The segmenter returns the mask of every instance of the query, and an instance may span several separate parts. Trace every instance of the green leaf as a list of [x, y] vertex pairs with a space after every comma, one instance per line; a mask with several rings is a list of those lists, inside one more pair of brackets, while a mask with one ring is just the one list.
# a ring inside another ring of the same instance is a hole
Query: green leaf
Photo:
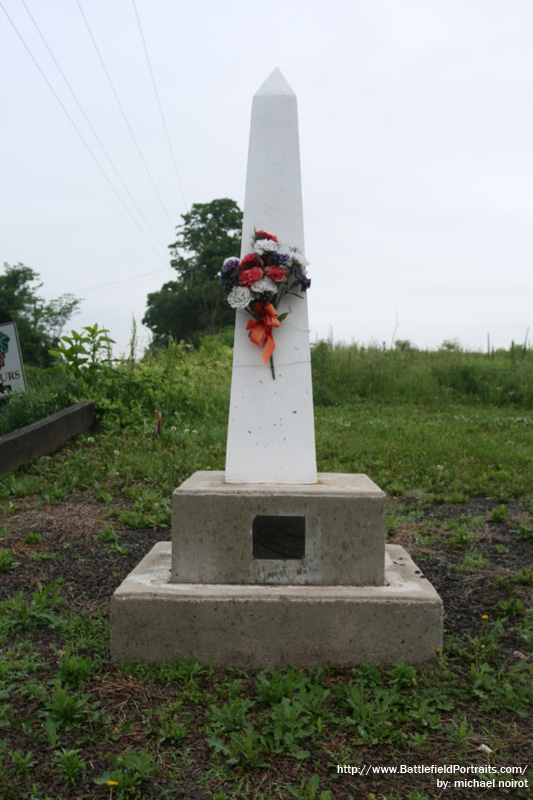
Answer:
[[5, 332], [0, 332], [0, 350], [3, 352], [7, 352], [10, 339], [11, 338], [4, 333]]

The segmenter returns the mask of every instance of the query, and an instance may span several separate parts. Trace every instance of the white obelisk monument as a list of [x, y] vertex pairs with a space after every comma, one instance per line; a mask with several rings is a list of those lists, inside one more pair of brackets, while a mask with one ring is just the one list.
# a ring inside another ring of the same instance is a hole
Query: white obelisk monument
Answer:
[[[151, 663], [193, 657], [218, 667], [268, 668], [354, 665], [363, 659], [371, 663], [420, 662], [433, 659], [442, 645], [442, 601], [400, 545], [386, 545], [385, 494], [366, 474], [316, 473], [307, 304], [305, 293], [298, 297], [284, 296], [277, 313], [289, 312], [274, 331], [275, 378], [262, 359], [261, 348], [249, 340], [245, 325], [251, 316], [237, 311], [226, 471], [197, 471], [173, 492], [172, 542], [158, 542], [115, 592], [111, 604], [111, 657], [116, 660], [140, 659]], [[277, 237], [282, 254], [294, 246], [304, 253], [304, 246], [296, 97], [279, 71], [275, 70], [254, 96], [246, 188], [242, 256], [252, 251], [250, 240], [255, 227]]]
[[[225, 478], [227, 483], [312, 484], [317, 482], [307, 299], [304, 292], [298, 297], [286, 296], [277, 310], [279, 314], [290, 312], [273, 334], [276, 346], [273, 356], [275, 377], [261, 359], [261, 349], [250, 340], [246, 327], [250, 314], [237, 310]], [[296, 96], [279, 70], [275, 69], [253, 98], [245, 196], [241, 258], [253, 251], [251, 240], [255, 229], [266, 231], [278, 238], [280, 252], [287, 253], [294, 247], [305, 255], [297, 106]]]

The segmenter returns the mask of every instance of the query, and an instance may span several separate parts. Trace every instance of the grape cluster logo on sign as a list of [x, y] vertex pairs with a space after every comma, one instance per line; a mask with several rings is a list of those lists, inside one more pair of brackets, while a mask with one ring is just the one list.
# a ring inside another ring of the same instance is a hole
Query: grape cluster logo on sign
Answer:
[[26, 391], [26, 382], [16, 327], [16, 325], [12, 320], [6, 321], [7, 315], [2, 314], [0, 321], [0, 399], [5, 398], [16, 392]]

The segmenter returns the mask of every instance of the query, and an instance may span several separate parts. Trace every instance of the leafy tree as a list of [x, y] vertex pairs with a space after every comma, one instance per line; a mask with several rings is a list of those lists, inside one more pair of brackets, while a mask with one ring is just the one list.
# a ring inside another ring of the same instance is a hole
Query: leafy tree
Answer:
[[191, 211], [182, 215], [183, 223], [177, 227], [177, 240], [169, 246], [171, 253], [171, 265], [178, 273], [178, 280], [166, 282], [161, 289], [148, 295], [146, 313], [142, 322], [153, 331], [155, 344], [164, 344], [170, 335], [176, 340], [189, 340], [197, 345], [202, 335], [216, 333], [234, 324], [235, 313], [220, 296], [217, 275], [224, 259], [232, 255], [239, 255], [242, 223], [242, 212], [234, 200], [223, 198], [207, 203], [193, 204]]
[[439, 351], [456, 353], [462, 350], [460, 343], [457, 338], [449, 340], [444, 340], [439, 348]]
[[51, 359], [47, 350], [58, 345], [63, 328], [70, 318], [76, 313], [81, 301], [70, 294], [65, 294], [56, 299], [48, 302], [37, 294], [43, 283], [35, 284], [40, 275], [31, 268], [20, 263], [12, 266], [4, 263], [4, 274], [0, 275], [0, 310], [8, 314], [16, 322], [24, 363], [41, 366], [51, 364]]
[[405, 340], [399, 339], [400, 340], [395, 340], [394, 345], [396, 350], [405, 351], [412, 350], [413, 346], [410, 340], [406, 339]]

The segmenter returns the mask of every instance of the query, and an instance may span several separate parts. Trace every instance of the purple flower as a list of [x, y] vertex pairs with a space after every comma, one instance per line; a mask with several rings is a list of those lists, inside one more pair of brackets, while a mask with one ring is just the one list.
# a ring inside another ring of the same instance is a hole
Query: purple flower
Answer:
[[225, 260], [221, 268], [220, 277], [220, 282], [222, 282], [235, 270], [239, 267], [240, 261], [237, 257], [230, 257]]
[[277, 252], [270, 252], [269, 257], [270, 261], [274, 262], [280, 266], [287, 264], [290, 259], [290, 256], [291, 255]]
[[297, 266], [293, 266], [293, 273], [298, 280], [300, 284], [302, 291], [305, 292], [309, 288], [311, 284], [311, 280], [306, 276], [301, 268]]

